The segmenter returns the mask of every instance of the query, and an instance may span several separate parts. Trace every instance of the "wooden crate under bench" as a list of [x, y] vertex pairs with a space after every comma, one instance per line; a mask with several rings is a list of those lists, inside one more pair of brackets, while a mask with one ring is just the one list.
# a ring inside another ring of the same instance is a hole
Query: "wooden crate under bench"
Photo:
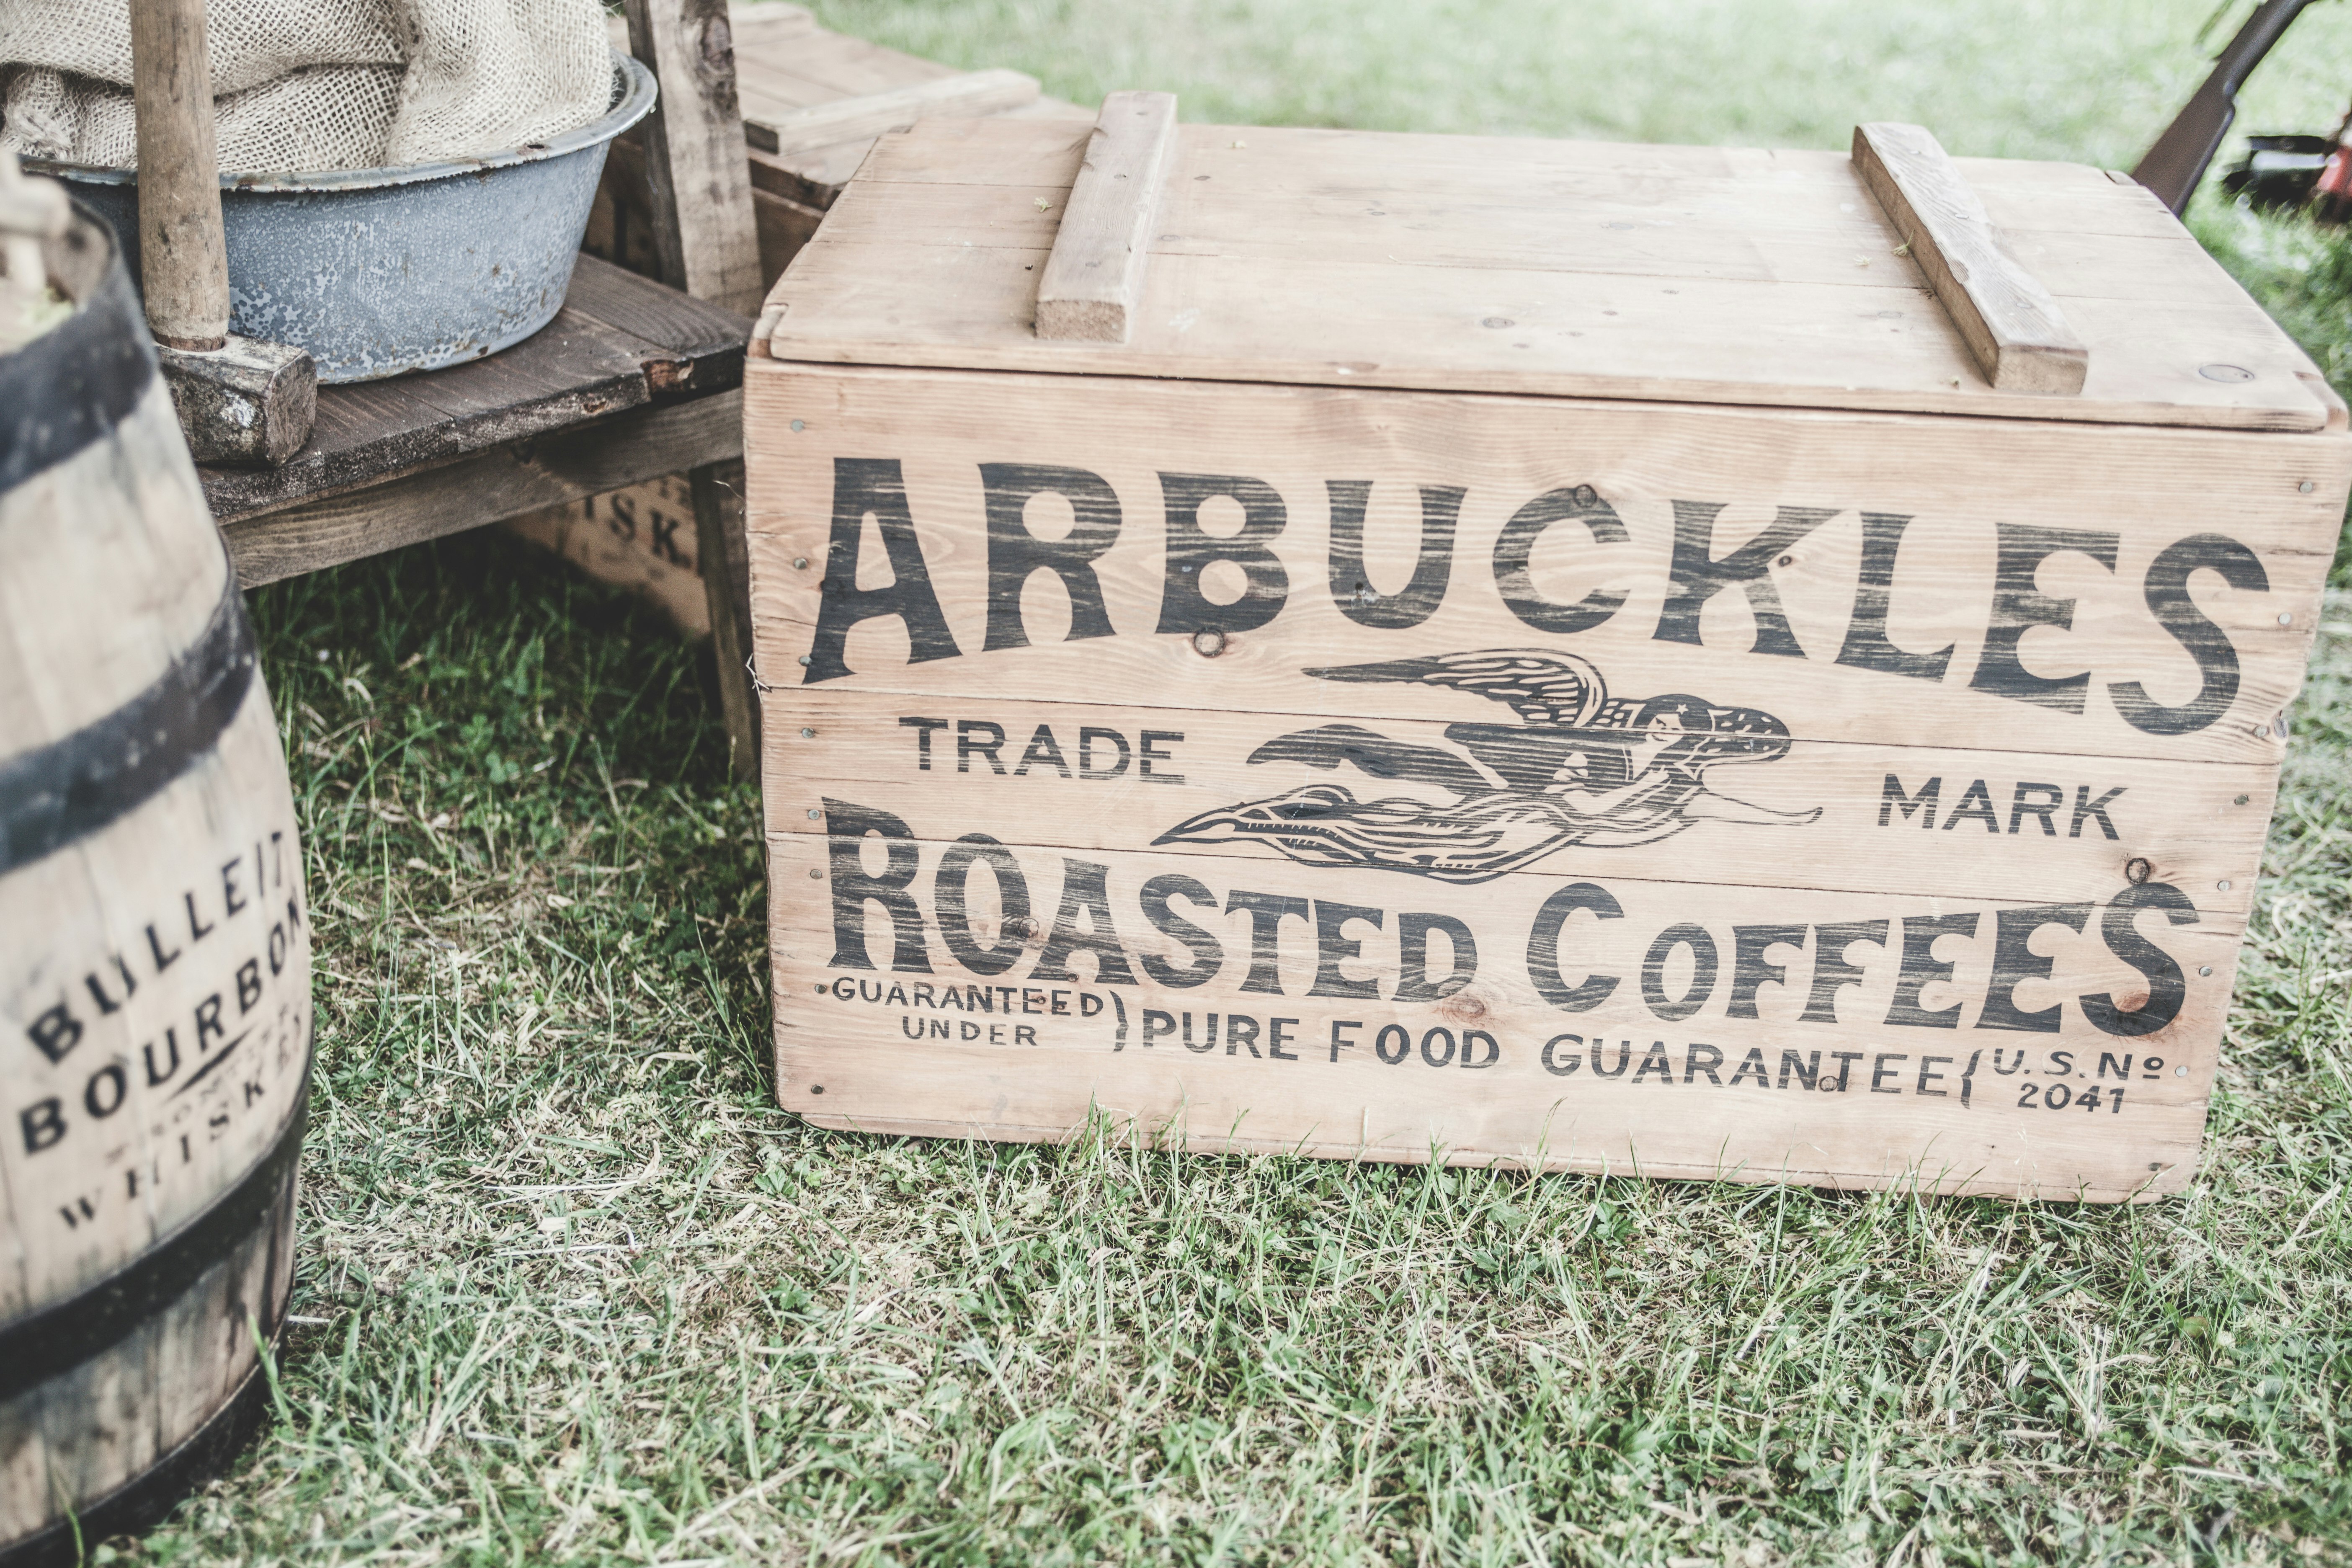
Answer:
[[764, 721], [779, 1097], [822, 1125], [950, 1136], [1059, 1139], [1095, 1112], [1189, 1146], [2115, 1201], [2179, 1192], [2192, 1173], [2280, 761], [2352, 471], [2345, 409], [2308, 362], [2145, 190], [2084, 166], [1945, 157], [1916, 127], [1865, 127], [1855, 155], [1181, 125], [1160, 95], [1115, 94], [1097, 127], [1001, 120], [932, 121], [882, 138], [770, 298], [746, 381], [750, 555]]

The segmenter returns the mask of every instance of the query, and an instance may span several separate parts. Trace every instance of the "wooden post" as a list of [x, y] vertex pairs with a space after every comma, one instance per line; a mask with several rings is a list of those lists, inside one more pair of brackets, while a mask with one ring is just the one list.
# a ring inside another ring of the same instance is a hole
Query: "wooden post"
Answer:
[[131, 0], [131, 19], [137, 117], [138, 210], [145, 307], [151, 330], [159, 344], [203, 353], [222, 347], [227, 335], [230, 302], [217, 172], [216, 139], [204, 0]]
[[659, 105], [645, 125], [656, 249], [663, 282], [745, 315], [757, 315], [763, 292], [726, 0], [627, 0], [631, 52], [657, 77]]
[[760, 698], [750, 663], [753, 652], [748, 601], [748, 551], [744, 528], [744, 467], [740, 458], [700, 467], [688, 472], [695, 515], [698, 563], [708, 595], [712, 647], [718, 664], [721, 708], [730, 739], [730, 768], [741, 777], [756, 777], [759, 770]]
[[[754, 211], [726, 0], [626, 0], [632, 53], [656, 73], [661, 104], [646, 124], [652, 229], [663, 282], [748, 316], [759, 313], [762, 292]], [[747, 661], [751, 643], [741, 503], [742, 468], [738, 460], [688, 470], [697, 517], [698, 564], [709, 597], [721, 703], [730, 742], [730, 766], [739, 776], [756, 777], [760, 756], [758, 697]]]

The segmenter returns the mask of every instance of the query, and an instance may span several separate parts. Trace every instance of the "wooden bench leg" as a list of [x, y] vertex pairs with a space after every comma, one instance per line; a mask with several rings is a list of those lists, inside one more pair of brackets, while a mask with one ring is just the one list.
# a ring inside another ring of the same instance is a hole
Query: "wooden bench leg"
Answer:
[[751, 651], [747, 549], [744, 531], [743, 465], [740, 458], [706, 465], [688, 471], [697, 527], [698, 563], [708, 598], [713, 647], [717, 657], [720, 700], [730, 743], [730, 770], [740, 779], [759, 776], [760, 742], [759, 691], [747, 662]]

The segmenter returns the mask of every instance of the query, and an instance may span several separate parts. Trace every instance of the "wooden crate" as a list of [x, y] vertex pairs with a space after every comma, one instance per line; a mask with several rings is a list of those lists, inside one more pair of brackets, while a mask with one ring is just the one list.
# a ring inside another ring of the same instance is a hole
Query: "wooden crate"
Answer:
[[672, 475], [619, 490], [526, 513], [505, 522], [507, 530], [567, 560], [590, 577], [624, 588], [662, 612], [683, 635], [698, 640], [711, 632], [707, 590], [698, 570], [697, 526], [690, 488], [684, 477]]
[[903, 1133], [1058, 1139], [1094, 1113], [1189, 1146], [2112, 1201], [2179, 1192], [2192, 1174], [2281, 754], [2352, 471], [2345, 409], [2309, 363], [2143, 189], [2089, 167], [1946, 158], [1916, 128], [1875, 127], [1856, 155], [1182, 126], [1156, 95], [1118, 94], [1094, 132], [1048, 121], [943, 121], [883, 138], [770, 299], [746, 383], [750, 552], [764, 718], [779, 1099], [823, 1125]]

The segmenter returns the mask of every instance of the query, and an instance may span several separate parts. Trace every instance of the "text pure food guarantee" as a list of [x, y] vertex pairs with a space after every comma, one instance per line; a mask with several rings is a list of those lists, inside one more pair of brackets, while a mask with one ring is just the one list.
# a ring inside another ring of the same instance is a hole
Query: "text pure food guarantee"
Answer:
[[780, 1096], [830, 1126], [1023, 1138], [1062, 1137], [1095, 1110], [1190, 1145], [2119, 1200], [2179, 1190], [2193, 1165], [2282, 748], [2347, 473], [2342, 437], [1258, 384], [793, 363], [782, 333], [750, 389], [752, 559], [766, 709]]

